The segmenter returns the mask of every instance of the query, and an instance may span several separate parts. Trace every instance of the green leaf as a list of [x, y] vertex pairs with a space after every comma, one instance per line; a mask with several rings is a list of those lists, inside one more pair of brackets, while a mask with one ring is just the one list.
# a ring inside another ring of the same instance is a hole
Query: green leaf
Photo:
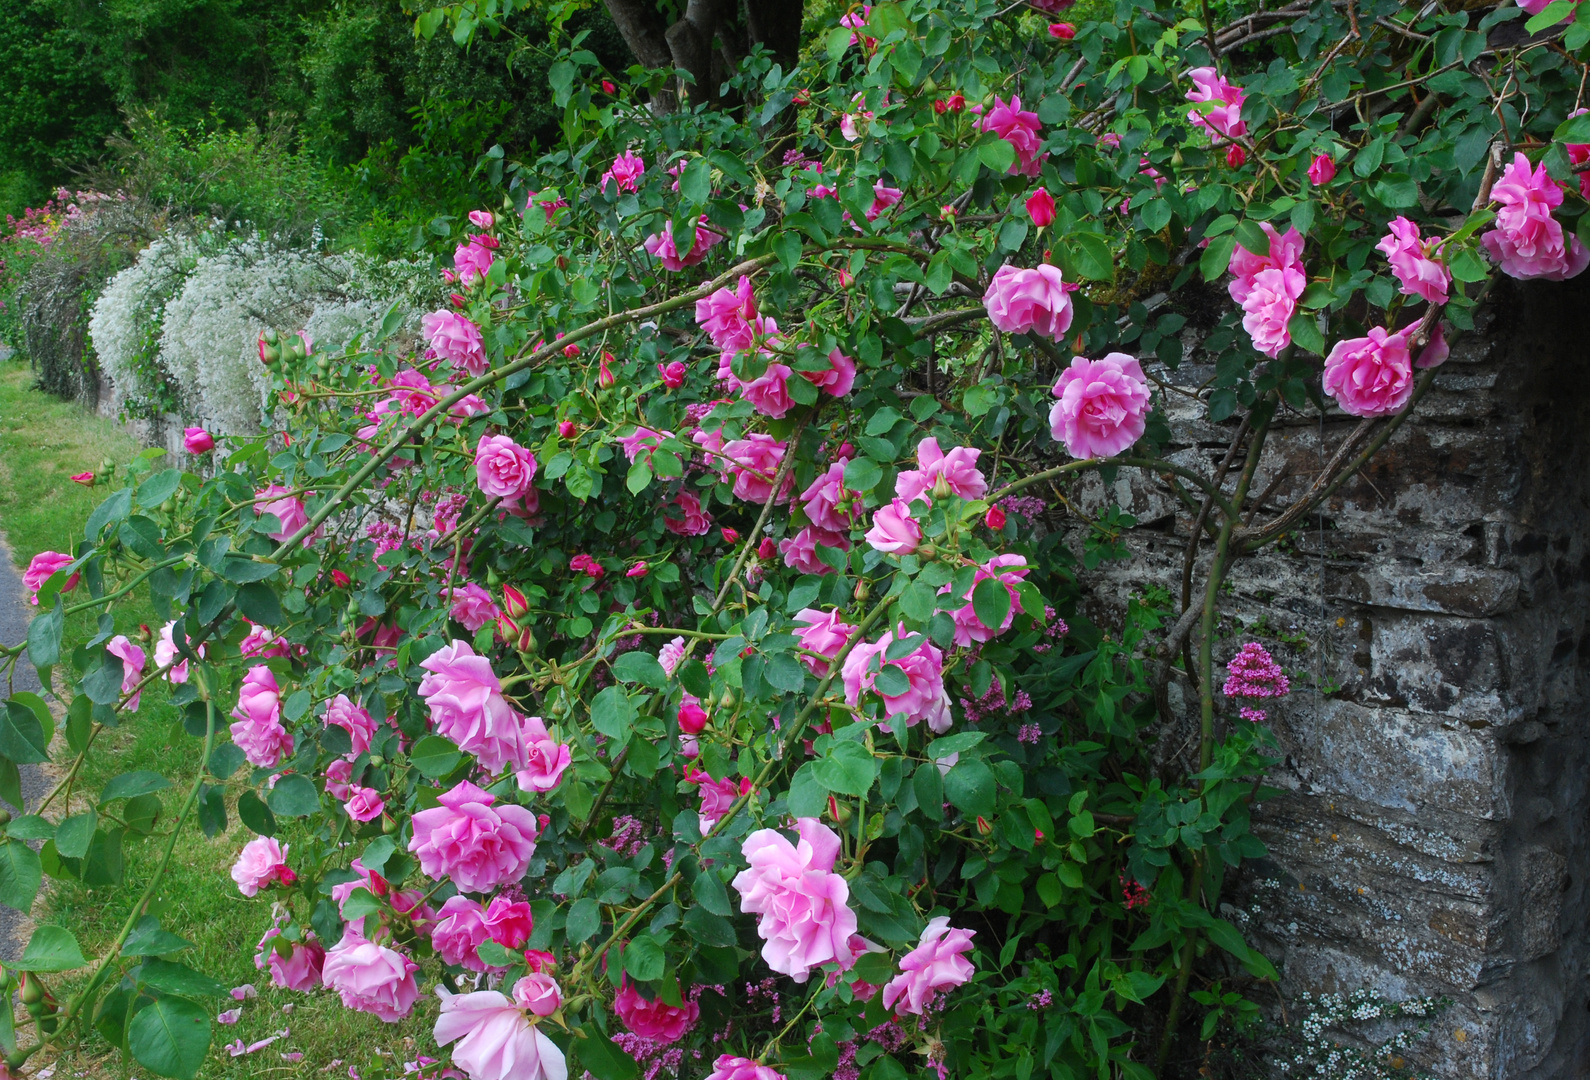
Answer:
[[698, 205], [704, 205], [711, 196], [711, 167], [707, 158], [698, 156], [692, 159], [680, 177], [679, 184], [680, 195], [689, 202]]
[[72, 970], [83, 966], [87, 963], [75, 937], [70, 931], [58, 926], [45, 925], [37, 928], [25, 949], [21, 959], [8, 965], [17, 970], [36, 972], [56, 972]]
[[158, 560], [165, 554], [161, 541], [161, 531], [159, 525], [147, 517], [135, 515], [123, 522], [118, 533], [120, 541], [131, 551], [140, 557], [152, 560]]
[[787, 798], [789, 810], [793, 817], [813, 817], [821, 815], [826, 806], [826, 793], [815, 777], [814, 767], [816, 763], [808, 761], [797, 770], [791, 781]]
[[1271, 244], [1269, 237], [1261, 228], [1258, 222], [1245, 218], [1237, 224], [1233, 234], [1237, 244], [1253, 254], [1263, 256], [1269, 252]]
[[1078, 232], [1067, 238], [1067, 253], [1077, 272], [1089, 280], [1104, 281], [1114, 279], [1114, 258], [1105, 239], [1096, 233]]
[[882, 469], [877, 463], [866, 457], [852, 458], [845, 466], [844, 475], [844, 486], [859, 492], [870, 491], [882, 478]]
[[463, 758], [462, 752], [450, 741], [439, 735], [425, 735], [410, 748], [409, 759], [412, 765], [427, 779], [440, 779], [451, 773]]
[[302, 774], [294, 773], [280, 776], [267, 796], [267, 806], [276, 814], [287, 817], [306, 817], [321, 809], [320, 794], [312, 781]]
[[648, 933], [641, 933], [632, 939], [623, 951], [623, 961], [625, 970], [636, 980], [647, 982], [660, 978], [663, 974], [666, 966], [666, 958], [662, 947], [659, 942]]
[[693, 657], [682, 662], [675, 670], [675, 676], [686, 691], [699, 699], [705, 699], [711, 695], [711, 680], [704, 663]]
[[42, 865], [39, 855], [21, 841], [7, 839], [0, 847], [0, 903], [24, 913], [29, 911], [42, 881]]
[[631, 465], [626, 478], [626, 488], [633, 495], [637, 495], [644, 490], [652, 481], [653, 475], [650, 465], [644, 460], [637, 460]]
[[55, 837], [56, 825], [39, 815], [25, 815], [12, 820], [6, 828], [6, 835], [13, 839], [43, 841]]
[[611, 664], [614, 677], [621, 681], [632, 683], [638, 682], [660, 689], [665, 688], [668, 683], [668, 676], [654, 655], [641, 649], [622, 654]]
[[56, 848], [59, 854], [68, 858], [81, 858], [87, 854], [99, 819], [93, 810], [68, 817], [60, 823], [55, 836]]
[[622, 689], [617, 686], [609, 686], [597, 694], [592, 703], [591, 710], [592, 722], [597, 731], [621, 744], [628, 742], [635, 716], [634, 706]]
[[252, 582], [238, 587], [235, 598], [238, 609], [248, 618], [258, 624], [265, 626], [280, 626], [284, 621], [281, 605], [275, 592], [264, 582]]
[[203, 997], [225, 997], [228, 993], [227, 988], [212, 978], [182, 964], [152, 957], [143, 961], [138, 971], [138, 981], [166, 993]]
[[842, 56], [855, 33], [850, 28], [840, 26], [830, 30], [826, 37], [826, 53], [832, 59], [837, 59]]
[[1558, 25], [1573, 13], [1575, 6], [1574, 0], [1554, 0], [1548, 6], [1528, 20], [1525, 25], [1526, 32], [1532, 35], [1542, 30]]
[[224, 743], [213, 750], [207, 764], [208, 770], [216, 779], [225, 780], [234, 774], [246, 761], [246, 756], [242, 750], [233, 743]]
[[1293, 315], [1288, 324], [1288, 331], [1294, 344], [1305, 351], [1323, 357], [1326, 352], [1326, 342], [1317, 325], [1316, 317], [1308, 313], [1300, 312]]
[[1553, 140], [1564, 143], [1581, 144], [1590, 143], [1590, 114], [1582, 114], [1567, 119], [1557, 126], [1553, 135]]
[[717, 915], [727, 917], [732, 915], [732, 908], [723, 881], [710, 870], [702, 870], [697, 876], [692, 888], [692, 893], [700, 906]]
[[342, 917], [349, 921], [357, 920], [369, 915], [378, 914], [383, 910], [383, 905], [368, 888], [360, 887], [353, 890], [340, 907]]
[[991, 818], [995, 809], [996, 784], [992, 771], [982, 758], [967, 758], [959, 761], [944, 778], [944, 790], [946, 798], [955, 806], [966, 814]]
[[910, 679], [897, 664], [883, 664], [874, 681], [874, 688], [879, 694], [891, 697], [901, 697], [910, 691]]
[[84, 694], [96, 705], [112, 705], [119, 702], [124, 671], [123, 660], [102, 649], [96, 662], [86, 673], [83, 679]]
[[53, 610], [34, 617], [28, 627], [27, 639], [30, 662], [37, 668], [47, 668], [58, 662], [60, 646], [64, 622], [64, 610], [62, 602], [58, 596]]
[[931, 618], [936, 609], [937, 601], [935, 592], [931, 587], [920, 581], [915, 581], [902, 593], [898, 601], [901, 610], [906, 617], [917, 622], [924, 622]]
[[[693, 940], [709, 947], [723, 948], [736, 945], [737, 937], [733, 925], [720, 914], [708, 910], [703, 906], [695, 906], [686, 911], [680, 923]], [[626, 968], [630, 962], [629, 953], [626, 949], [625, 958]]]
[[565, 932], [568, 942], [572, 945], [580, 944], [593, 936], [601, 926], [601, 916], [600, 907], [594, 898], [583, 898], [575, 902], [570, 908], [565, 925]]
[[4, 712], [0, 714], [0, 755], [16, 763], [38, 763], [48, 761], [47, 741], [42, 727], [34, 711], [14, 699], [7, 702]]
[[274, 816], [271, 811], [253, 791], [245, 791], [238, 798], [236, 806], [239, 819], [249, 829], [259, 835], [268, 836], [276, 836], [277, 828]]
[[163, 996], [139, 1011], [128, 1026], [128, 1049], [141, 1065], [160, 1076], [189, 1080], [195, 1076], [203, 1063], [211, 1044], [211, 1023], [207, 1010], [181, 997]]
[[926, 748], [925, 755], [930, 761], [936, 761], [952, 754], [965, 752], [980, 744], [987, 736], [985, 732], [977, 731], [965, 731], [933, 740]]
[[973, 593], [973, 611], [985, 628], [998, 633], [1011, 609], [1012, 600], [1008, 588], [1000, 581], [994, 578], [986, 578], [976, 584]]
[[1211, 240], [1200, 259], [1200, 270], [1205, 281], [1214, 281], [1227, 271], [1236, 245], [1236, 235], [1227, 235]]
[[635, 1080], [638, 1075], [638, 1066], [635, 1059], [617, 1048], [599, 1026], [592, 1022], [578, 1032], [579, 1036], [572, 1045], [576, 1060], [572, 1073], [577, 1069], [582, 1068], [598, 1080]]
[[943, 777], [937, 765], [932, 762], [917, 766], [913, 776], [913, 786], [920, 811], [930, 821], [938, 821], [942, 818], [943, 788]]
[[103, 529], [109, 524], [118, 523], [130, 513], [132, 502], [132, 490], [124, 488], [116, 492], [94, 509], [85, 526], [85, 539], [93, 542], [97, 542]]
[[116, 799], [129, 798], [165, 789], [171, 786], [168, 780], [157, 773], [145, 769], [118, 775], [107, 783], [101, 793], [99, 805], [103, 806]]
[[763, 676], [766, 682], [776, 689], [789, 693], [799, 692], [805, 685], [806, 670], [792, 654], [780, 653], [769, 658]]
[[1006, 175], [1016, 162], [1016, 153], [1014, 147], [1006, 140], [996, 137], [991, 137], [978, 145], [977, 152], [979, 160], [997, 175]]
[[845, 741], [834, 743], [825, 755], [812, 763], [814, 777], [823, 788], [833, 793], [851, 796], [862, 796], [869, 790], [877, 774], [877, 767], [873, 755], [860, 743]]

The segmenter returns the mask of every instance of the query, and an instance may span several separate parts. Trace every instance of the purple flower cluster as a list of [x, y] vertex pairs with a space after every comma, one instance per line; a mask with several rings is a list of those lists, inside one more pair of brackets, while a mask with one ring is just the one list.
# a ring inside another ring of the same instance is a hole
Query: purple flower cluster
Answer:
[[1279, 698], [1289, 693], [1289, 681], [1269, 652], [1260, 643], [1250, 642], [1243, 646], [1227, 665], [1228, 676], [1221, 691], [1228, 697], [1252, 699]]

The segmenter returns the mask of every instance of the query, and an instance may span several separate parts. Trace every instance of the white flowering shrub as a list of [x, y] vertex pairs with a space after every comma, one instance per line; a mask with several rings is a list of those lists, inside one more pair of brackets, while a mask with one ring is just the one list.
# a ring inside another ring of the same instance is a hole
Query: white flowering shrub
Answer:
[[181, 401], [178, 387], [158, 361], [162, 322], [167, 303], [176, 295], [201, 258], [203, 238], [173, 232], [160, 237], [141, 252], [137, 261], [114, 276], [94, 304], [89, 318], [89, 334], [102, 371], [111, 383], [116, 406], [128, 414], [146, 416], [179, 409]]
[[[1388, 1002], [1369, 989], [1358, 989], [1349, 994], [1302, 995], [1302, 1005], [1309, 1010], [1298, 1025], [1302, 1039], [1275, 1063], [1283, 1076], [1327, 1080], [1397, 1080], [1422, 1075], [1411, 1069], [1404, 1055], [1428, 1033], [1431, 1020], [1451, 1004], [1448, 999], [1416, 998], [1398, 1002]], [[1362, 1025], [1397, 1021], [1412, 1022], [1384, 1039], [1362, 1039], [1360, 1045], [1343, 1044], [1342, 1033]]]

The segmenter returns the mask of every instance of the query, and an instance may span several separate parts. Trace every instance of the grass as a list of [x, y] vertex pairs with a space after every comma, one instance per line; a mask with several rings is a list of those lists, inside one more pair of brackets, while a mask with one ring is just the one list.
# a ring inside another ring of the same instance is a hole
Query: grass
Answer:
[[[401, 1072], [418, 1051], [435, 1055], [425, 1008], [395, 1026], [346, 1009], [328, 992], [301, 994], [271, 988], [268, 976], [254, 968], [255, 944], [271, 923], [269, 893], [251, 900], [240, 896], [227, 873], [238, 851], [252, 835], [238, 823], [233, 808], [241, 779], [228, 794], [228, 829], [208, 840], [191, 819], [181, 827], [171, 865], [152, 907], [166, 929], [191, 941], [194, 947], [175, 957], [230, 987], [252, 982], [260, 996], [243, 1004], [239, 1023], [215, 1028], [215, 1046], [199, 1075], [206, 1080], [259, 1080], [292, 1076], [347, 1076], [343, 1068], [324, 1072], [333, 1060], [356, 1066], [364, 1080]], [[91, 511], [111, 488], [84, 488], [70, 480], [71, 474], [102, 470], [103, 461], [125, 463], [143, 449], [117, 424], [37, 391], [24, 364], [0, 362], [0, 528], [9, 540], [19, 569], [41, 550], [70, 551]], [[119, 773], [147, 769], [165, 775], [173, 785], [162, 793], [163, 810], [152, 836], [127, 842], [123, 886], [92, 890], [73, 880], [52, 880], [33, 913], [37, 922], [61, 925], [75, 933], [87, 957], [94, 958], [113, 940], [161, 858], [171, 822], [188, 792], [198, 767], [200, 742], [183, 732], [163, 689], [146, 690], [138, 716], [100, 737], [85, 764], [79, 789], [94, 792]], [[94, 1034], [60, 1060], [55, 1076], [140, 1077], [149, 1075]], [[133, 597], [113, 612], [118, 632], [136, 635], [141, 624], [158, 625], [146, 601]], [[291, 1035], [251, 1055], [231, 1059], [220, 1046], [239, 1038], [249, 1044], [285, 1028]], [[94, 631], [84, 613], [67, 627], [67, 642], [84, 640]], [[59, 998], [72, 991], [71, 977], [46, 980]], [[229, 997], [214, 1003], [216, 1012], [235, 1006]], [[282, 1052], [302, 1052], [301, 1062], [284, 1061]]]

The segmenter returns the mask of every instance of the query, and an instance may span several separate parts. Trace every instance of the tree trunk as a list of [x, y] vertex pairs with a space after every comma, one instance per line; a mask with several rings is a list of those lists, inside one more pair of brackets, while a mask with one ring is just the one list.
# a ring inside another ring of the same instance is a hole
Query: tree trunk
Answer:
[[652, 0], [604, 0], [617, 28], [637, 60], [645, 67], [687, 72], [693, 85], [682, 79], [672, 80], [668, 88], [653, 97], [652, 110], [661, 113], [671, 112], [685, 99], [716, 106], [720, 102], [719, 87], [749, 47], [761, 43], [787, 71], [797, 61], [804, 0], [748, 0], [744, 29], [736, 25], [736, 0], [689, 0], [682, 17], [669, 26]]

